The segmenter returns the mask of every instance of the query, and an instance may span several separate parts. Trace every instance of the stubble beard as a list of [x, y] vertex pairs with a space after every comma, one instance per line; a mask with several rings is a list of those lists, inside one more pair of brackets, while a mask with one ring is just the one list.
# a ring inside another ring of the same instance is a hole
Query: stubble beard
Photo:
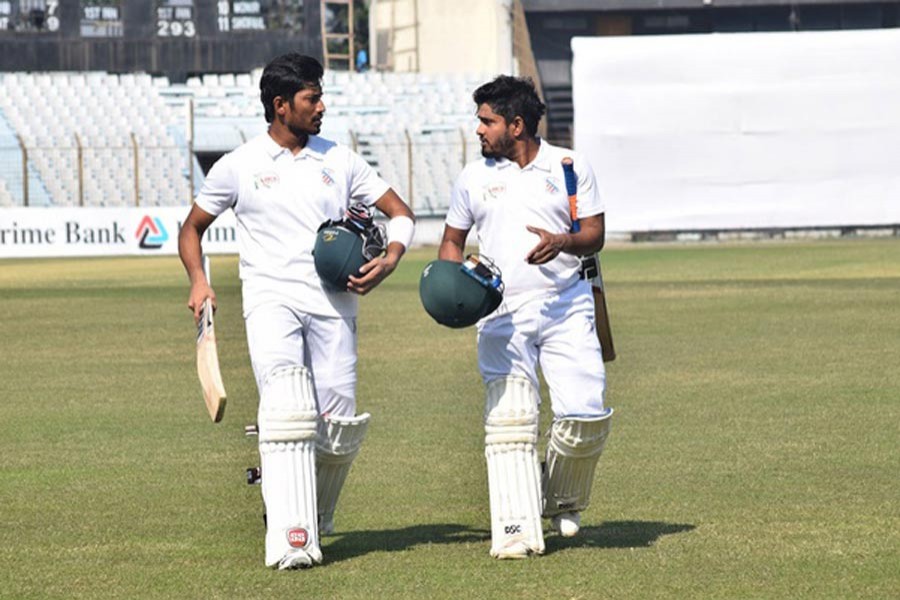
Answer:
[[489, 149], [483, 145], [482, 146], [481, 150], [483, 157], [490, 159], [509, 158], [514, 146], [514, 140], [507, 133], [497, 141], [495, 148]]

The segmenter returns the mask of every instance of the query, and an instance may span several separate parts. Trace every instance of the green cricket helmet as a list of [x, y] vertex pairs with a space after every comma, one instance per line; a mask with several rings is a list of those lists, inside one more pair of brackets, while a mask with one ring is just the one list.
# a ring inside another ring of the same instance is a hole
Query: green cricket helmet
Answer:
[[470, 255], [464, 263], [442, 260], [434, 260], [426, 266], [421, 276], [419, 289], [421, 301], [427, 313], [440, 324], [453, 328], [462, 328], [470, 326], [497, 309], [502, 301], [503, 293], [503, 285], [499, 270], [487, 258]]
[[341, 225], [329, 225], [320, 229], [317, 235], [313, 251], [314, 262], [316, 271], [325, 287], [333, 291], [345, 291], [350, 275], [360, 277], [359, 269], [367, 262], [362, 252], [363, 245], [361, 236]]
[[330, 220], [320, 224], [313, 250], [314, 263], [316, 271], [326, 288], [335, 291], [346, 291], [349, 276], [361, 277], [360, 268], [374, 258], [383, 254], [386, 246], [384, 226], [374, 222], [370, 208], [361, 203], [355, 203], [347, 209], [344, 219], [337, 221]]

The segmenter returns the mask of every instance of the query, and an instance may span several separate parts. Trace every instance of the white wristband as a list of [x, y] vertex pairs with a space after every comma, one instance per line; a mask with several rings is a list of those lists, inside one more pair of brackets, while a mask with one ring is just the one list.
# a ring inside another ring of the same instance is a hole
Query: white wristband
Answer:
[[406, 216], [398, 216], [390, 219], [387, 225], [387, 237], [388, 245], [393, 242], [398, 242], [408, 249], [412, 242], [415, 228], [414, 221], [410, 218]]

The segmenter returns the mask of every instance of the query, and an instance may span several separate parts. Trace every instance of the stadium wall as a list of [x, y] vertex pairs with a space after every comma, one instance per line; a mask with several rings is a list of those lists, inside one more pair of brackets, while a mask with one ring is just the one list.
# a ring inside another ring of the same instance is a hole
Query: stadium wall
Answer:
[[436, 0], [372, 0], [369, 13], [370, 45], [374, 64], [377, 69], [399, 72], [442, 73], [463, 73], [480, 72], [492, 74], [513, 72], [513, 0], [458, 0], [451, 2]]
[[900, 123], [900, 29], [858, 31], [587, 38], [575, 38], [572, 43], [576, 149], [585, 154], [594, 169], [607, 206], [607, 227], [610, 232], [678, 231], [771, 228], [892, 225], [900, 223], [900, 171], [896, 169]]

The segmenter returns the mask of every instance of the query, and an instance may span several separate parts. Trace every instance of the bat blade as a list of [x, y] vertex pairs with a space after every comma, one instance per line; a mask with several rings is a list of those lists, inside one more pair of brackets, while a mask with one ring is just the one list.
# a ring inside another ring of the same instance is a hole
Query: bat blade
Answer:
[[597, 330], [597, 334], [601, 347], [603, 362], [611, 362], [615, 360], [616, 356], [611, 329], [602, 274], [600, 266], [599, 256], [595, 256], [597, 266], [596, 273], [591, 279], [591, 284], [595, 307], [595, 318]]
[[[223, 383], [219, 364], [215, 331], [213, 309], [211, 302], [208, 298], [204, 303], [197, 328], [197, 370], [205, 403], [212, 421], [218, 423], [223, 418], [227, 397]], [[209, 272], [208, 259], [204, 257], [204, 270], [209, 278]]]

